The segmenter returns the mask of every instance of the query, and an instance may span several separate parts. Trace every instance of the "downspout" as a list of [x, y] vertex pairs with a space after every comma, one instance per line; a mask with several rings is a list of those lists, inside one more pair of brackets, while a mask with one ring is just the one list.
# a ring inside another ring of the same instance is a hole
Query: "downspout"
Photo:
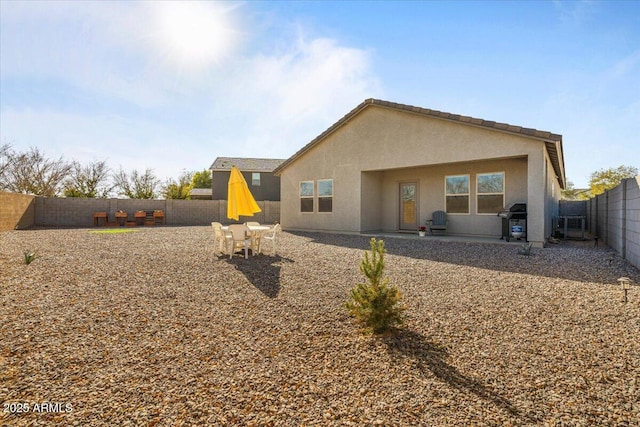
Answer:
[[622, 182], [622, 196], [621, 219], [621, 228], [622, 226], [621, 235], [621, 255], [623, 259], [626, 259], [626, 251], [627, 229], [627, 212], [626, 214], [627, 206], [627, 182], [629, 181], [625, 178]]

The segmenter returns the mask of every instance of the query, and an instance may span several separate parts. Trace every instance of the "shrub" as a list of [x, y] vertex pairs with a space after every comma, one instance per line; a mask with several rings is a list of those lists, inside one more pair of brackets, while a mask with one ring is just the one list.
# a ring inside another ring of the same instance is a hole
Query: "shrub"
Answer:
[[377, 334], [387, 331], [390, 327], [402, 324], [405, 307], [400, 303], [402, 296], [397, 287], [390, 285], [388, 278], [383, 278], [384, 266], [384, 256], [385, 252], [383, 240], [378, 241], [374, 238], [370, 239], [371, 254], [365, 251], [364, 256], [360, 263], [360, 271], [368, 278], [368, 283], [359, 283], [350, 292], [350, 299], [345, 305], [350, 313], [366, 330]]
[[532, 243], [525, 243], [518, 248], [518, 254], [528, 256], [530, 255], [532, 246]]
[[24, 253], [24, 261], [26, 265], [28, 265], [37, 258], [39, 257], [37, 253], [37, 250], [25, 250]]

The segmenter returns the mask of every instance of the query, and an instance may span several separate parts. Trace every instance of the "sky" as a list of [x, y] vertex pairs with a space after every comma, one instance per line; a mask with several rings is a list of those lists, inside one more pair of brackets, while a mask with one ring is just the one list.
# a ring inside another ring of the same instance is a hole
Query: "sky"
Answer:
[[36, 147], [51, 159], [76, 160], [83, 164], [104, 160], [114, 170], [152, 170], [160, 180], [177, 179], [182, 172], [207, 170], [217, 157], [287, 158], [369, 97], [562, 134], [567, 179], [578, 188], [588, 187], [590, 173], [622, 165], [640, 167], [640, 1], [311, 1], [184, 2], [160, 1], [30, 1], [0, 0], [0, 144], [10, 144], [17, 152]]

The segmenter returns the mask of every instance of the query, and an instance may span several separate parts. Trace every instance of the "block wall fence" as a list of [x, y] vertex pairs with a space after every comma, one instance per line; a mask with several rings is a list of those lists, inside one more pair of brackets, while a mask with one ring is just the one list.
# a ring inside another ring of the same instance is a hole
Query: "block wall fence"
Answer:
[[587, 216], [588, 228], [592, 235], [598, 236], [599, 241], [603, 242], [615, 250], [625, 259], [638, 268], [640, 268], [640, 176], [623, 180], [620, 185], [587, 201]]
[[36, 196], [13, 193], [0, 191], [0, 231], [28, 228], [35, 224], [35, 202]]
[[[0, 191], [0, 231], [28, 228], [33, 226], [58, 227], [93, 227], [93, 212], [108, 212], [109, 222], [115, 222], [115, 212], [119, 210], [127, 212], [131, 221], [136, 210], [164, 210], [166, 225], [207, 225], [214, 221], [225, 223], [233, 222], [226, 218], [227, 200], [177, 200], [109, 199], [57, 198], [40, 197]], [[640, 176], [623, 180], [620, 185], [586, 201], [587, 228], [592, 235], [598, 236], [600, 242], [605, 243], [636, 267], [640, 269]], [[240, 217], [241, 222], [251, 220], [263, 223], [273, 223], [280, 220], [280, 201], [258, 201], [262, 211], [253, 217]]]
[[[128, 220], [134, 220], [134, 212], [140, 210], [164, 210], [166, 225], [208, 225], [213, 221], [224, 223], [233, 223], [226, 216], [227, 200], [185, 200], [169, 199], [165, 200], [58, 198], [40, 197], [0, 192], [0, 231], [27, 228], [34, 226], [51, 227], [93, 227], [93, 212], [107, 212], [110, 222], [115, 222], [115, 212], [121, 210], [128, 214]], [[268, 224], [280, 221], [280, 201], [257, 201], [262, 211], [251, 217], [240, 217], [239, 223], [250, 220]]]

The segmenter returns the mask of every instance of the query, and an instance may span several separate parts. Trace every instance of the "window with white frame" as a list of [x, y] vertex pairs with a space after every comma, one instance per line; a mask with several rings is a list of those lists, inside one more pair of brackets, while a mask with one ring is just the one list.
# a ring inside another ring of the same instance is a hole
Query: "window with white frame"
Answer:
[[300, 212], [314, 212], [314, 181], [300, 181]]
[[453, 175], [451, 176], [445, 176], [445, 208], [447, 213], [458, 214], [469, 214], [469, 175]]
[[317, 181], [318, 201], [318, 212], [332, 212], [333, 186], [333, 179], [325, 179]]
[[505, 186], [504, 177], [504, 172], [495, 172], [491, 173], [481, 173], [476, 175], [477, 203], [477, 214], [497, 214], [504, 206], [504, 190]]
[[261, 173], [257, 172], [253, 172], [252, 175], [252, 186], [260, 186], [261, 184]]

